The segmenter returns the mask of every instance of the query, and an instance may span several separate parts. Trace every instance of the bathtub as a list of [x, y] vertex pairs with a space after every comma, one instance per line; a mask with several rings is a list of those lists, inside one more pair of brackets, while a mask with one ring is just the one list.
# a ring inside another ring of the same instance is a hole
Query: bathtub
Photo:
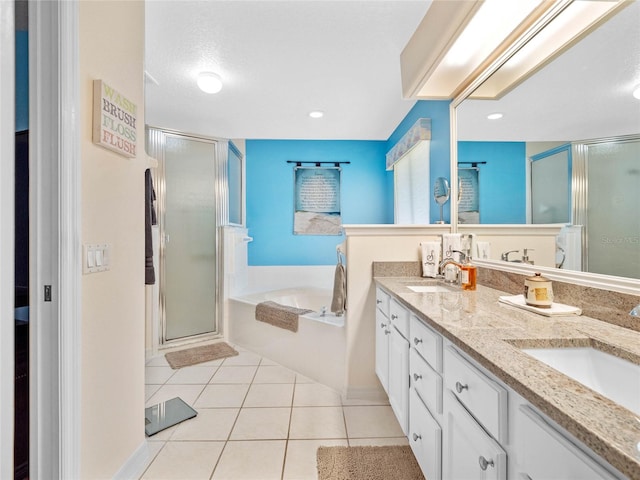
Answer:
[[[229, 298], [227, 327], [229, 341], [272, 360], [313, 380], [324, 384], [340, 392], [343, 388], [345, 369], [345, 316], [336, 316], [330, 312], [332, 290], [310, 287], [300, 287], [255, 293]], [[273, 301], [280, 304], [313, 310], [313, 312], [299, 317], [298, 332], [292, 332], [255, 320], [255, 306], [262, 301]]]

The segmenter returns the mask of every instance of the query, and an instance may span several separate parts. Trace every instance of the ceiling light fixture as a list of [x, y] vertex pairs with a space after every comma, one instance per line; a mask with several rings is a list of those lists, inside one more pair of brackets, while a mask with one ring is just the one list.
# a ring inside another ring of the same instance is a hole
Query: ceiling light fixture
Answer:
[[493, 113], [492, 113], [487, 116], [487, 119], [492, 120], [497, 120], [502, 118], [504, 114], [497, 112]]
[[198, 76], [197, 80], [197, 84], [200, 89], [206, 93], [212, 94], [217, 93], [221, 90], [223, 85], [221, 77], [215, 73], [211, 72], [201, 72]]
[[316, 119], [321, 118], [324, 116], [324, 112], [317, 110], [315, 111], [311, 111], [309, 114], [310, 117]]
[[[587, 2], [572, 2], [560, 12], [557, 2], [538, 0], [526, 0], [511, 2], [500, 0], [451, 1], [434, 1], [401, 54], [401, 69], [403, 96], [409, 98], [449, 99], [458, 95], [489, 65], [505, 54], [509, 45], [543, 23], [548, 21], [550, 15], [558, 16], [535, 37], [543, 37], [547, 31], [554, 30], [546, 40], [541, 40], [546, 48], [537, 45], [522, 53], [526, 60], [518, 70], [517, 76], [507, 75], [500, 83], [499, 92], [530, 75], [537, 67], [563, 50], [626, 2], [622, 0], [594, 0]], [[489, 92], [473, 96], [493, 98], [493, 92]], [[554, 22], [563, 24], [560, 28], [550, 29]]]
[[633, 95], [635, 98], [640, 100], [640, 85], [637, 85], [633, 91]]

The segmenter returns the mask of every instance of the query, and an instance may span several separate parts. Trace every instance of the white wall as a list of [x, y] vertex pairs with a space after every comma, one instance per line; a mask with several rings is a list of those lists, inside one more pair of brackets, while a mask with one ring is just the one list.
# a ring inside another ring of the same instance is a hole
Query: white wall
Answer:
[[[97, 2], [79, 2], [79, 21], [80, 27], [79, 50], [80, 56], [79, 77], [81, 105], [82, 223], [82, 243], [109, 243], [112, 247], [110, 271], [83, 276], [82, 324], [81, 421], [81, 478], [111, 478], [144, 441], [144, 361], [145, 327], [144, 242], [144, 171], [146, 167], [144, 149], [144, 1], [101, 1]], [[125, 158], [92, 143], [92, 82], [100, 78], [137, 104], [137, 158]]]

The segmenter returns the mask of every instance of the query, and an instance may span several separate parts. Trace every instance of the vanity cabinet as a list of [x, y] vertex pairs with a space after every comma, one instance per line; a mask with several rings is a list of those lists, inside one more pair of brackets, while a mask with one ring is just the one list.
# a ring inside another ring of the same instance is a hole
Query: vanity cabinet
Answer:
[[389, 402], [396, 416], [404, 434], [408, 435], [409, 411], [409, 343], [407, 339], [402, 336], [398, 329], [392, 326], [389, 338]]
[[391, 333], [391, 328], [389, 316], [389, 295], [381, 289], [377, 287], [376, 292], [376, 308], [375, 317], [376, 321], [375, 346], [375, 371], [387, 395], [389, 394], [389, 336]]
[[434, 418], [425, 404], [414, 389], [410, 390], [410, 412], [409, 433], [408, 437], [410, 445], [415, 457], [423, 472], [426, 479], [431, 480], [440, 480], [442, 477], [442, 429], [440, 425]]

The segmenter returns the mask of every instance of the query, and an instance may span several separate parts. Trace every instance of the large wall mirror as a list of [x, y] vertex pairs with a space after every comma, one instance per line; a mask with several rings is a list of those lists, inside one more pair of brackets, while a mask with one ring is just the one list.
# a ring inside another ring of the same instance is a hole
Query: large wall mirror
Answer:
[[[640, 84], [640, 1], [633, 1], [619, 9], [560, 54], [524, 79], [514, 83], [507, 81], [509, 62], [504, 63], [462, 99], [454, 100], [457, 127], [452, 134], [457, 140], [457, 167], [462, 194], [458, 196], [458, 223], [499, 224], [575, 224], [584, 229], [581, 254], [583, 271], [636, 279], [640, 277], [640, 100], [631, 94]], [[541, 33], [553, 27], [555, 20], [542, 29]], [[540, 33], [527, 42], [535, 41]]]

